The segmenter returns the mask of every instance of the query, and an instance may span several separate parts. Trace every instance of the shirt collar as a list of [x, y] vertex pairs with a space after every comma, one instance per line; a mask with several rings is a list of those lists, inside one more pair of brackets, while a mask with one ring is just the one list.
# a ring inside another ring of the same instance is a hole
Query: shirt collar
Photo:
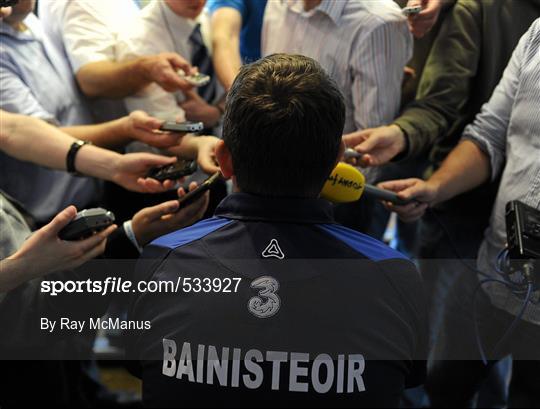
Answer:
[[0, 34], [9, 36], [15, 39], [22, 40], [40, 40], [41, 33], [37, 26], [37, 18], [32, 12], [24, 19], [23, 24], [28, 28], [24, 31], [19, 31], [2, 21], [0, 23]]
[[322, 0], [320, 4], [312, 10], [308, 12], [304, 11], [304, 0], [281, 0], [286, 2], [288, 8], [292, 11], [303, 15], [307, 17], [311, 17], [313, 15], [317, 12], [321, 12], [329, 16], [336, 25], [338, 24], [340, 19], [347, 4], [347, 0], [336, 1]]
[[159, 6], [164, 14], [165, 24], [167, 24], [171, 31], [177, 38], [181, 39], [185, 38], [189, 38], [195, 28], [199, 22], [200, 15], [196, 20], [188, 19], [177, 15], [168, 7], [164, 1], [158, 1]]
[[242, 193], [233, 193], [225, 198], [219, 205], [215, 213], [216, 216], [230, 219], [275, 222], [301, 224], [316, 224], [335, 223], [333, 217], [333, 207], [329, 202], [323, 199], [313, 198], [286, 198], [268, 197]]

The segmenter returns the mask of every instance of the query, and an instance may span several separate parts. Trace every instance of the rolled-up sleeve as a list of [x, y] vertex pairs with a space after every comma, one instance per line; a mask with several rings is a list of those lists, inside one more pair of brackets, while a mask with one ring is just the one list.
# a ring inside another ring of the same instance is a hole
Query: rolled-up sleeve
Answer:
[[479, 59], [481, 52], [481, 10], [479, 5], [473, 2], [458, 2], [450, 14], [445, 20], [432, 47], [419, 84], [416, 99], [408, 105], [402, 113], [394, 122], [407, 133], [409, 140], [409, 146], [408, 157], [418, 157], [430, 150], [439, 138], [445, 136], [453, 126], [459, 123], [465, 125], [469, 115], [468, 106], [473, 80], [477, 73]]
[[[243, 19], [245, 20], [247, 16], [247, 10], [245, 0], [209, 0], [207, 6], [210, 13], [213, 14], [217, 10], [224, 7], [232, 8], [236, 10], [241, 14]], [[258, 0], [261, 1], [263, 0]]]
[[526, 34], [521, 39], [513, 54], [500, 82], [499, 83], [489, 101], [483, 106], [481, 111], [476, 117], [473, 123], [466, 127], [462, 138], [473, 142], [489, 156], [491, 167], [491, 175], [492, 179], [496, 179], [504, 167], [506, 159], [506, 149], [507, 133], [510, 120], [521, 73], [521, 65], [524, 60], [528, 39]]
[[116, 35], [108, 26], [100, 14], [98, 9], [90, 2], [84, 1], [69, 1], [66, 7], [61, 24], [63, 25], [63, 39], [74, 73], [77, 73], [80, 68], [89, 63], [106, 60], [111, 61], [115, 61], [115, 51]]

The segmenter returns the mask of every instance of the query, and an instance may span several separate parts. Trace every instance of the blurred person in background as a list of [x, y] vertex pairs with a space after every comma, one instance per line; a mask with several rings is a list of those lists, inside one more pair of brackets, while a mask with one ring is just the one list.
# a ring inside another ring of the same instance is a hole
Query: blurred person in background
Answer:
[[222, 92], [218, 87], [218, 82], [215, 76], [211, 58], [210, 29], [209, 19], [204, 10], [206, 0], [153, 0], [140, 13], [127, 24], [126, 30], [120, 35], [116, 48], [116, 57], [118, 61], [129, 61], [138, 57], [168, 52], [175, 52], [184, 56], [193, 67], [197, 67], [199, 72], [211, 77], [209, 84], [186, 91], [168, 92], [155, 83], [149, 85], [125, 99], [126, 108], [130, 111], [141, 109], [159, 118], [181, 121], [202, 121], [207, 129], [215, 127], [220, 120], [223, 109]]
[[91, 99], [92, 112], [96, 120], [101, 121], [119, 118], [126, 114], [122, 99], [139, 91], [154, 82], [167, 91], [189, 90], [193, 87], [175, 73], [180, 69], [189, 72], [193, 70], [183, 56], [170, 52], [144, 56], [121, 62], [116, 61], [115, 49], [119, 34], [127, 28], [128, 22], [139, 15], [139, 4], [133, 0], [57, 0], [39, 2], [39, 15], [43, 22], [44, 28], [54, 48], [69, 61], [71, 71], [84, 95]]
[[[540, 0], [524, 0], [517, 5], [513, 0], [495, 0], [487, 2], [478, 0], [458, 0], [454, 8], [447, 15], [433, 44], [420, 79], [416, 98], [404, 107], [403, 112], [388, 125], [365, 130], [346, 139], [347, 143], [363, 154], [362, 165], [377, 166], [402, 159], [415, 160], [428, 156], [429, 162], [426, 177], [436, 171], [452, 149], [457, 145], [466, 126], [472, 122], [484, 103], [488, 101], [500, 79], [519, 40], [536, 18], [540, 17]], [[469, 272], [458, 259], [475, 259], [489, 221], [489, 213], [484, 209], [492, 207], [500, 182], [496, 179], [439, 204], [421, 219], [418, 235], [418, 257], [426, 285], [431, 317], [431, 342], [435, 343], [441, 322], [445, 299], [454, 281]], [[505, 406], [508, 402], [509, 364], [508, 360], [496, 366], [501, 376], [492, 375], [490, 391], [481, 394], [480, 406]]]
[[[372, 2], [353, 0], [334, 2], [327, 0], [270, 1], [265, 9], [262, 39], [262, 54], [269, 55], [277, 52], [296, 53], [308, 56], [317, 60], [336, 82], [345, 97], [346, 104], [345, 141], [349, 134], [386, 123], [399, 114], [404, 69], [412, 54], [413, 38], [408, 28], [407, 21], [398, 5], [391, 0]], [[348, 226], [377, 238], [382, 238], [388, 221], [388, 212], [376, 201], [365, 198], [357, 203], [336, 206], [336, 219]], [[369, 170], [366, 175], [368, 182], [372, 183], [381, 179], [383, 174], [396, 170], [391, 167], [383, 170]]]
[[[496, 259], [506, 243], [505, 208], [509, 201], [518, 200], [539, 210], [538, 174], [540, 176], [538, 144], [539, 125], [537, 107], [540, 100], [540, 55], [538, 51], [540, 44], [540, 19], [536, 19], [522, 37], [513, 53], [501, 79], [489, 100], [462, 134], [462, 139], [428, 180], [410, 179], [382, 183], [380, 187], [398, 192], [402, 198], [417, 200], [406, 206], [387, 205], [391, 209], [397, 211], [404, 220], [419, 219], [427, 209], [480, 186], [488, 181], [495, 181], [500, 177], [501, 181], [492, 209], [490, 220], [477, 256], [478, 275], [468, 269], [454, 283], [446, 300], [443, 319], [433, 352], [433, 359], [426, 387], [433, 406], [469, 406], [480, 386], [498, 360], [510, 354], [517, 360], [540, 360], [537, 345], [540, 340], [540, 317], [538, 303], [527, 303], [505, 286], [492, 283], [482, 286], [476, 305], [473, 305], [473, 297], [480, 278], [498, 278]], [[475, 324], [479, 327], [480, 338], [490, 360], [486, 366], [481, 360], [475, 335]], [[498, 344], [517, 316], [522, 320], [504, 344]], [[528, 374], [538, 385], [538, 370]]]
[[[0, 191], [0, 320], [2, 329], [11, 336], [2, 340], [1, 354], [3, 358], [18, 359], [30, 351], [56, 354], [57, 359], [90, 359], [83, 338], [68, 336], [66, 340], [51, 341], [36, 335], [37, 320], [49, 313], [69, 314], [84, 306], [91, 316], [100, 316], [105, 310], [108, 303], [98, 299], [85, 306], [84, 296], [69, 302], [69, 309], [60, 301], [39, 292], [41, 278], [45, 275], [54, 274], [57, 279], [91, 278], [98, 279], [105, 277], [109, 272], [101, 268], [86, 272], [77, 268], [101, 253], [110, 258], [137, 258], [141, 247], [156, 237], [189, 225], [200, 219], [208, 203], [207, 196], [180, 210], [178, 201], [169, 201], [140, 211], [117, 229], [113, 226], [87, 239], [80, 241], [65, 241], [58, 238], [58, 232], [76, 216], [76, 209], [73, 205], [59, 213], [53, 221], [31, 235], [36, 222], [20, 203]], [[47, 360], [39, 362], [1, 362], [2, 386], [0, 394], [0, 404], [8, 406], [67, 406], [94, 405], [96, 385], [89, 377], [82, 375], [80, 362]], [[66, 169], [66, 157], [75, 139], [56, 128], [36, 118], [1, 112], [0, 149], [9, 155], [44, 166], [60, 169]], [[91, 145], [84, 145], [75, 158], [76, 171], [98, 177], [102, 177], [121, 184], [127, 188], [142, 191], [161, 191], [164, 187], [156, 181], [144, 177], [151, 166], [171, 163], [176, 159], [144, 153], [123, 155]], [[29, 372], [22, 371], [21, 366], [42, 379], [34, 385], [34, 394], [26, 393]], [[82, 135], [92, 127], [81, 127], [78, 131]], [[185, 195], [181, 188], [177, 195]], [[12, 320], [16, 314], [20, 319]], [[72, 269], [76, 271], [62, 273]]]
[[[208, 0], [208, 8], [211, 15], [212, 32], [213, 60], [216, 74], [227, 92], [242, 64], [258, 60], [261, 56], [261, 33], [263, 25], [263, 18], [267, 0]], [[419, 14], [408, 17], [409, 28], [416, 38], [420, 38], [430, 31], [437, 21], [441, 9], [445, 4], [444, 0], [404, 0], [396, 2], [402, 7], [420, 5], [424, 8]]]

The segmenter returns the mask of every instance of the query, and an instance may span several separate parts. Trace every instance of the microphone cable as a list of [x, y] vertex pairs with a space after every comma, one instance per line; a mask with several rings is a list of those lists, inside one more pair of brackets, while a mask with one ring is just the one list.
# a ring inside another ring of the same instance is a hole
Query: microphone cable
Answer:
[[[531, 271], [525, 271], [524, 275], [526, 280], [526, 284], [513, 282], [508, 273], [502, 271], [500, 267], [501, 263], [508, 260], [508, 249], [504, 248], [499, 254], [497, 258], [497, 267], [496, 271], [503, 279], [499, 279], [493, 278], [485, 273], [474, 267], [469, 265], [461, 256], [446, 226], [432, 208], [428, 208], [427, 211], [441, 228], [449, 243], [452, 250], [459, 261], [470, 270], [483, 277], [476, 287], [473, 294], [473, 319], [476, 343], [483, 363], [488, 366], [488, 360], [482, 340], [478, 323], [477, 310], [477, 298], [484, 285], [491, 283], [498, 283], [507, 287], [517, 299], [521, 299], [522, 294], [525, 294], [521, 308], [513, 321], [492, 350], [491, 355], [495, 355], [511, 336], [522, 319], [529, 304], [538, 304], [532, 300], [535, 287]], [[527, 269], [531, 267], [524, 267]]]

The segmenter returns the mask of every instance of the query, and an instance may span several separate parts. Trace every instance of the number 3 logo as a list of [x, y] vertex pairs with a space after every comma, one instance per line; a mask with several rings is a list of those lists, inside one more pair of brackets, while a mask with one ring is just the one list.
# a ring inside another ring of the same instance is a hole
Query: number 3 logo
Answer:
[[258, 293], [259, 296], [253, 297], [249, 300], [248, 309], [254, 315], [259, 318], [268, 318], [273, 316], [280, 310], [281, 301], [278, 295], [276, 294], [279, 289], [279, 282], [275, 279], [269, 276], [265, 276], [258, 278], [251, 283], [251, 288], [260, 290]]

